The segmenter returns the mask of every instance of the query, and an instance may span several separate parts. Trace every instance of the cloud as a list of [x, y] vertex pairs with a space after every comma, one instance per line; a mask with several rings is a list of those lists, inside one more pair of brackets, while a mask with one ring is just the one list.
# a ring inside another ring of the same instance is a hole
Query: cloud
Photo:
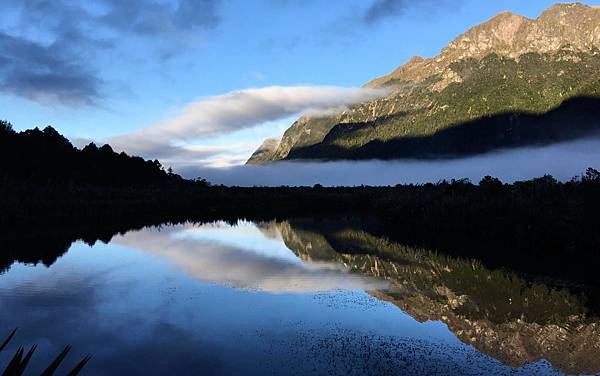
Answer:
[[546, 174], [550, 174], [564, 181], [581, 174], [589, 167], [600, 168], [600, 138], [594, 138], [541, 147], [532, 147], [500, 151], [478, 156], [458, 159], [427, 161], [423, 160], [369, 161], [348, 161], [326, 162], [315, 161], [297, 162], [281, 162], [263, 166], [249, 165], [220, 169], [192, 166], [182, 167], [177, 171], [185, 177], [202, 177], [216, 184], [247, 186], [310, 186], [319, 183], [325, 186], [390, 185], [401, 183], [418, 183], [435, 182], [443, 179], [468, 178], [475, 183], [487, 175], [495, 176], [506, 182], [529, 179]]
[[395, 16], [403, 12], [409, 2], [404, 0], [376, 0], [368, 7], [364, 15], [364, 21], [368, 24], [372, 24], [377, 22], [383, 19]]
[[216, 96], [207, 97], [191, 103], [184, 107], [177, 116], [153, 127], [142, 129], [132, 133], [115, 137], [108, 141], [117, 149], [139, 154], [151, 158], [158, 156], [168, 157], [174, 154], [181, 154], [185, 149], [190, 150], [189, 146], [178, 146], [176, 142], [187, 142], [201, 138], [208, 138], [230, 133], [306, 111], [324, 110], [374, 99], [386, 94], [386, 90], [378, 89], [349, 88], [330, 86], [294, 86], [290, 87], [273, 86], [269, 87], [247, 89]]
[[346, 88], [330, 86], [296, 86], [290, 87], [272, 86], [268, 87], [247, 89], [201, 99], [186, 106], [177, 117], [154, 127], [143, 130], [138, 135], [153, 137], [167, 137], [172, 140], [181, 140], [227, 133], [268, 121], [274, 120], [311, 109], [324, 109], [371, 100], [384, 95], [385, 91], [377, 89]]
[[8, 15], [0, 30], [0, 90], [44, 104], [57, 103], [70, 106], [83, 104], [96, 105], [104, 97], [101, 89], [105, 82], [93, 66], [98, 57], [106, 55], [107, 50], [118, 57], [127, 53], [123, 43], [129, 38], [145, 38], [144, 43], [135, 44], [166, 58], [186, 49], [180, 45], [189, 45], [199, 30], [213, 29], [221, 23], [218, 11], [221, 0], [177, 0], [169, 1], [135, 0], [126, 1], [112, 0], [101, 0], [93, 4], [66, 0], [44, 1], [28, 1], [6, 0], [0, 7], [4, 14]]
[[153, 37], [217, 27], [221, 21], [219, 13], [220, 0], [174, 0], [170, 1], [136, 0], [121, 1], [117, 0], [99, 0], [94, 5], [66, 0], [44, 1], [28, 1], [8, 0], [4, 7], [15, 10], [19, 15], [19, 22], [16, 28], [21, 31], [39, 30], [52, 33], [59, 36], [67, 32], [80, 31], [86, 31], [93, 26], [99, 34], [107, 29], [122, 34], [135, 34]]
[[126, 1], [116, 0], [103, 0], [110, 10], [95, 19], [100, 23], [119, 31], [151, 36], [192, 31], [203, 28], [214, 28], [221, 22], [218, 13], [219, 0], [178, 0], [173, 3], [163, 2], [156, 2], [145, 0], [130, 0]]
[[153, 159], [159, 159], [163, 165], [176, 168], [179, 166], [193, 164], [198, 166], [213, 167], [229, 167], [243, 164], [248, 159], [248, 155], [253, 152], [255, 148], [255, 144], [240, 144], [230, 143], [226, 145], [216, 145], [206, 146], [202, 145], [178, 146], [157, 143], [151, 144], [145, 143], [136, 147], [127, 149], [131, 154], [138, 155], [143, 155]]
[[429, 8], [441, 6], [446, 6], [451, 4], [456, 5], [457, 1], [453, 2], [446, 0], [422, 0], [418, 1], [402, 0], [374, 0], [372, 4], [366, 9], [362, 17], [363, 22], [369, 25], [374, 25], [387, 19], [404, 15], [407, 11], [417, 7], [424, 7]]
[[86, 68], [68, 53], [52, 44], [46, 46], [0, 32], [0, 90], [36, 101], [43, 102], [57, 102], [69, 104], [93, 104], [100, 96], [100, 87], [102, 82], [93, 71]]

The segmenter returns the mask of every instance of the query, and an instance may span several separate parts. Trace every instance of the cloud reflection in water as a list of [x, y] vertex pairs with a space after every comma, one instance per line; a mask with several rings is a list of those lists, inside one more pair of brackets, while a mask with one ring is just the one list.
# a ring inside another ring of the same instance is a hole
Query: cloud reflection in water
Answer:
[[270, 239], [261, 235], [255, 236], [258, 231], [255, 225], [247, 222], [240, 222], [236, 227], [228, 227], [225, 223], [197, 226], [177, 226], [159, 231], [146, 229], [128, 233], [113, 239], [113, 242], [159, 256], [185, 271], [189, 276], [207, 282], [274, 293], [303, 293], [341, 289], [358, 290], [372, 290], [381, 289], [387, 286], [385, 282], [358, 275], [350, 274], [340, 264], [326, 263], [303, 263], [288, 249], [280, 239]]

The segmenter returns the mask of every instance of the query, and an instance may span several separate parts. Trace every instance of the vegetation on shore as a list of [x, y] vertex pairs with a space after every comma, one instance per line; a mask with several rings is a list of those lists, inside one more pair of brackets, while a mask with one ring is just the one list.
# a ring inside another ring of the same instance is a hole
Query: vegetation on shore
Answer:
[[[364, 222], [371, 222], [388, 237], [403, 243], [454, 254], [486, 259], [489, 265], [597, 284], [593, 276], [600, 263], [600, 223], [596, 220], [600, 209], [600, 172], [591, 168], [582, 176], [567, 182], [560, 182], [549, 176], [506, 185], [493, 177], [485, 177], [478, 185], [463, 179], [418, 185], [411, 184], [381, 187], [258, 187], [250, 188], [214, 186], [203, 180], [187, 180], [162, 168], [158, 162], [115, 153], [109, 147], [76, 149], [53, 129], [13, 132], [5, 122], [0, 137], [2, 154], [0, 174], [0, 237], [4, 243], [2, 259], [11, 259], [20, 247], [10, 236], [33, 226], [86, 228], [131, 227], [172, 222], [246, 218], [257, 220], [300, 217], [362, 217]], [[15, 151], [15, 141], [20, 149]]]

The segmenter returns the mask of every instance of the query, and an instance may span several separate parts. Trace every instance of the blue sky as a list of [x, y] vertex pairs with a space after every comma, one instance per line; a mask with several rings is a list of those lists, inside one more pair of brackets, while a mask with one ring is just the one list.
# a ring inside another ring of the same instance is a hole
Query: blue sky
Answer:
[[[102, 0], [91, 2], [68, 0], [4, 0], [0, 6], [0, 98], [1, 117], [12, 122], [17, 130], [51, 124], [78, 144], [86, 140], [119, 142], [121, 135], [129, 136], [121, 148], [147, 156], [171, 159], [170, 155], [152, 155], [156, 148], [135, 149], [136, 137], [157, 137], [156, 141], [194, 148], [198, 153], [178, 156], [200, 164], [220, 166], [239, 163], [266, 137], [279, 136], [301, 112], [310, 107], [330, 106], [357, 100], [356, 93], [346, 88], [356, 88], [373, 78], [388, 73], [414, 55], [434, 56], [450, 41], [467, 29], [506, 9], [533, 18], [555, 2], [542, 0], [529, 1], [433, 0], [408, 1], [403, 0]], [[257, 88], [268, 89], [249, 93], [271, 102], [276, 94], [295, 98], [281, 107], [252, 115], [239, 114], [244, 120], [242, 127], [227, 117], [225, 127], [204, 131], [210, 124], [195, 117], [186, 119], [173, 139], [164, 140], [174, 132], [148, 133], [144, 129], [156, 127], [168, 128], [194, 109], [209, 113], [223, 101], [233, 101], [232, 92]], [[315, 99], [295, 100], [301, 95], [312, 95]], [[600, 5], [600, 1], [588, 1], [588, 5]], [[281, 88], [273, 95], [273, 85]]]

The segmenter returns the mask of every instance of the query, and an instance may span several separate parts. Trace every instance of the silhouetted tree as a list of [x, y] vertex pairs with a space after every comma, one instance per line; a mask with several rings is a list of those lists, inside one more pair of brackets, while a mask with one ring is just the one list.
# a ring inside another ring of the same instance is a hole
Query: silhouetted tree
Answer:
[[3, 120], [0, 120], [0, 135], [13, 134], [14, 134], [14, 131], [12, 127], [12, 124], [7, 121]]
[[593, 168], [588, 168], [585, 173], [585, 174], [582, 179], [583, 181], [587, 182], [596, 183], [600, 183], [600, 171], [597, 170]]
[[167, 174], [158, 160], [146, 161], [142, 158], [129, 156], [125, 152], [115, 153], [110, 145], [106, 144], [99, 148], [92, 142], [80, 150], [74, 147], [68, 139], [49, 126], [41, 130], [37, 128], [26, 130], [22, 132], [14, 132], [9, 122], [1, 121], [0, 129], [0, 178], [16, 180], [22, 182], [27, 181], [33, 183], [63, 183], [90, 184], [98, 186], [118, 186], [144, 184], [165, 184], [180, 178], [171, 171]]

